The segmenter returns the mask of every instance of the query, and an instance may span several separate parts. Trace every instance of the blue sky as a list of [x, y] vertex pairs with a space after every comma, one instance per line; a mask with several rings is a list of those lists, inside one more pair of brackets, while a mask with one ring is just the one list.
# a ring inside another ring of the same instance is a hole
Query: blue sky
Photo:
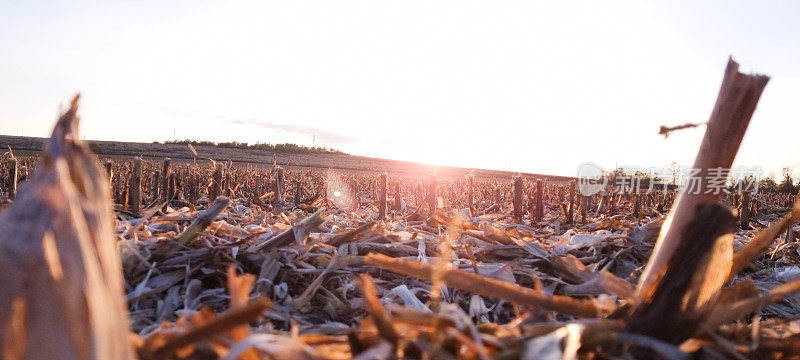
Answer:
[[690, 165], [703, 134], [703, 128], [674, 133], [666, 140], [656, 134], [659, 126], [706, 121], [716, 98], [727, 57], [731, 54], [747, 70], [772, 76], [737, 157], [737, 165], [761, 166], [768, 172], [800, 164], [796, 144], [800, 111], [800, 3], [787, 1], [632, 2], [430, 1], [264, 1], [14, 2], [1, 0], [0, 11], [0, 134], [47, 136], [59, 109], [74, 92], [82, 92], [83, 132], [87, 139], [146, 141], [191, 138], [217, 141], [284, 142], [330, 146], [355, 154], [450, 165], [573, 175], [579, 164], [589, 161], [611, 168], [616, 164], [662, 167], [673, 161]]

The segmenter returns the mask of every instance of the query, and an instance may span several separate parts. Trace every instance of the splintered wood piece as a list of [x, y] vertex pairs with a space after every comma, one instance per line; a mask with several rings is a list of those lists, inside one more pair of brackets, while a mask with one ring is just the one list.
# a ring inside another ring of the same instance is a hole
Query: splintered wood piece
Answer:
[[294, 184], [295, 190], [295, 198], [294, 203], [295, 207], [299, 208], [302, 203], [302, 195], [303, 193], [302, 184], [299, 180], [295, 180]]
[[129, 336], [126, 305], [123, 296], [122, 270], [112, 232], [111, 197], [108, 178], [87, 145], [78, 134], [78, 95], [68, 109], [58, 120], [46, 148], [43, 161], [36, 170], [32, 179], [20, 192], [13, 206], [0, 217], [0, 286], [3, 290], [0, 294], [0, 356], [7, 359], [133, 359], [134, 355]]
[[743, 189], [741, 197], [742, 198], [740, 216], [740, 229], [747, 230], [751, 229], [750, 224], [749, 226], [750, 220], [750, 195], [748, 189]]
[[472, 293], [492, 298], [501, 299], [521, 305], [539, 307], [578, 317], [592, 318], [600, 315], [599, 309], [592, 302], [579, 300], [567, 296], [551, 295], [528, 288], [521, 287], [511, 283], [478, 275], [467, 271], [456, 269], [435, 269], [434, 265], [426, 264], [417, 261], [401, 259], [394, 259], [382, 254], [370, 253], [364, 259], [365, 264], [380, 267], [395, 272], [426, 280], [430, 280], [434, 277], [434, 273], [441, 278], [446, 285]]
[[[233, 182], [231, 171], [226, 171], [225, 176], [225, 178], [223, 182], [223, 190], [224, 196], [232, 196], [232, 192]], [[230, 166], [228, 166], [229, 170], [230, 170]]]
[[378, 219], [381, 220], [385, 219], [387, 210], [387, 182], [388, 174], [385, 172], [380, 175], [379, 180], [379, 188], [380, 192], [379, 199], [379, 210]]
[[10, 199], [15, 199], [17, 193], [18, 179], [18, 163], [16, 158], [13, 157], [8, 160], [8, 177], [7, 175], [8, 183], [8, 189]]
[[171, 202], [169, 185], [170, 184], [171, 166], [171, 162], [172, 162], [170, 158], [165, 158], [162, 165], [161, 180], [161, 187], [162, 201], [166, 201], [168, 204], [170, 200]]
[[222, 195], [222, 184], [223, 180], [222, 165], [214, 163], [214, 170], [212, 176], [212, 180], [211, 185], [208, 191], [208, 195], [209, 201], [213, 201], [210, 199], [215, 199], [221, 195]]
[[151, 185], [151, 192], [153, 197], [152, 200], [154, 202], [159, 202], [161, 199], [161, 195], [160, 191], [161, 187], [160, 183], [161, 179], [160, 172], [159, 170], [155, 170], [153, 176], [153, 181]]
[[697, 206], [706, 203], [718, 202], [722, 194], [711, 186], [715, 179], [710, 169], [727, 169], [731, 167], [745, 132], [769, 77], [761, 75], [747, 75], [739, 72], [739, 65], [733, 60], [729, 59], [719, 94], [706, 129], [706, 133], [698, 151], [693, 167], [696, 174], [696, 184], [680, 194], [668, 215], [649, 261], [640, 279], [638, 293], [640, 299], [646, 301], [652, 296], [664, 275], [671, 257], [682, 242], [681, 237], [687, 225], [692, 222]]
[[134, 159], [133, 173], [132, 172], [129, 184], [129, 198], [130, 206], [129, 208], [130, 212], [137, 216], [139, 215], [142, 201], [141, 192], [142, 164], [142, 159], [138, 157]]
[[684, 227], [682, 239], [664, 270], [665, 274], [653, 294], [640, 302], [628, 320], [629, 331], [649, 336], [675, 344], [679, 344], [694, 333], [707, 314], [728, 277], [731, 269], [733, 233], [736, 227], [736, 220], [729, 210], [717, 203], [709, 203], [698, 206], [692, 221]]
[[273, 205], [276, 213], [281, 213], [283, 210], [283, 198], [284, 184], [285, 180], [283, 168], [278, 167], [276, 170], [275, 192], [274, 194]]
[[196, 236], [210, 225], [219, 214], [227, 208], [231, 201], [226, 197], [219, 197], [201, 214], [180, 234], [175, 239], [175, 241], [183, 245], [185, 245], [192, 241]]
[[247, 249], [247, 252], [252, 253], [261, 250], [268, 250], [279, 247], [288, 245], [297, 240], [303, 241], [312, 230], [316, 228], [324, 222], [324, 218], [321, 216], [324, 209], [320, 209], [303, 219], [287, 230], [260, 243], [254, 244]]
[[173, 174], [170, 174], [169, 181], [167, 197], [168, 201], [170, 201], [174, 200], [176, 196], [177, 178], [175, 173], [171, 173]]
[[429, 203], [428, 203], [430, 214], [434, 214], [436, 212], [438, 199], [437, 192], [437, 178], [430, 174], [429, 179], [428, 199]]
[[567, 216], [567, 223], [569, 224], [573, 224], [574, 222], [574, 211], [575, 201], [576, 183], [572, 180], [569, 185], [569, 204]]
[[518, 223], [522, 221], [523, 203], [523, 180], [519, 175], [514, 178], [513, 212], [514, 221]]
[[686, 123], [686, 124], [670, 127], [665, 126], [661, 126], [659, 132], [657, 134], [662, 135], [666, 138], [668, 137], [670, 133], [674, 131], [679, 130], [698, 127], [706, 123]]
[[258, 198], [261, 194], [261, 183], [262, 177], [260, 174], [256, 174], [255, 178], [254, 176], [254, 181], [253, 188], [251, 192], [251, 197], [254, 199]]
[[195, 203], [197, 201], [199, 194], [198, 190], [199, 180], [196, 174], [192, 173], [190, 176], [188, 184], [188, 196], [187, 200], [191, 203]]
[[536, 222], [542, 222], [544, 214], [544, 206], [543, 197], [544, 183], [542, 179], [537, 179], [536, 184], [537, 186], [536, 191], [536, 214], [535, 218]]

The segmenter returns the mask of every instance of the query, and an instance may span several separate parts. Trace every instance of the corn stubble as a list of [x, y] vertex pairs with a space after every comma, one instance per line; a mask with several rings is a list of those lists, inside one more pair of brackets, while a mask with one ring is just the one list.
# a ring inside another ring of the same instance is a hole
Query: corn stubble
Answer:
[[[577, 192], [575, 182], [522, 176], [507, 178], [465, 174], [462, 178], [386, 174], [294, 169], [288, 164], [247, 165], [219, 162], [130, 159], [111, 159], [105, 171], [77, 134], [77, 97], [58, 121], [43, 157], [15, 197], [18, 166], [33, 167], [32, 159], [9, 155], [3, 183], [8, 210], [0, 216], [0, 339], [3, 359], [75, 358], [118, 359], [240, 359], [285, 358], [303, 359], [454, 358], [480, 359], [599, 358], [791, 358], [800, 356], [799, 329], [790, 320], [800, 314], [798, 253], [792, 225], [800, 221], [800, 208], [791, 195], [760, 193], [746, 199], [732, 194], [707, 195], [708, 183], [701, 183], [700, 195], [666, 189], [634, 194], [602, 193], [586, 197]], [[731, 59], [694, 165], [705, 175], [710, 168], [730, 167], [768, 77], [741, 74]], [[686, 124], [662, 132], [704, 125]], [[746, 211], [731, 212], [736, 203]]]

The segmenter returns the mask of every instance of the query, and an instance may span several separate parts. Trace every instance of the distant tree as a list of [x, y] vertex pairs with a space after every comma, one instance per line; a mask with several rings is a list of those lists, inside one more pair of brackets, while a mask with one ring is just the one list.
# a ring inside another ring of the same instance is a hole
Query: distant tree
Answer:
[[671, 184], [674, 185], [678, 185], [678, 177], [680, 173], [680, 165], [675, 162], [672, 162], [669, 166], [670, 171], [672, 175], [672, 180]]
[[759, 183], [759, 192], [765, 192], [774, 193], [778, 191], [778, 186], [774, 179], [774, 174], [771, 174], [771, 176], [766, 177], [760, 180]]
[[788, 167], [784, 167], [782, 170], [782, 180], [778, 187], [779, 191], [783, 193], [789, 194], [793, 194], [797, 191], [797, 187], [795, 186], [794, 181], [792, 177], [792, 170]]
[[608, 180], [610, 184], [614, 184], [617, 178], [627, 176], [627, 175], [626, 171], [622, 168], [615, 168], [617, 169], [611, 171], [605, 172], [605, 176]]
[[310, 147], [302, 145], [288, 143], [276, 144], [259, 143], [253, 144], [242, 142], [223, 142], [217, 143], [208, 141], [189, 139], [185, 139], [183, 140], [175, 140], [165, 141], [166, 144], [190, 144], [194, 146], [212, 146], [224, 148], [249, 149], [258, 149], [279, 152], [284, 152], [328, 154], [347, 154], [342, 151], [326, 147]]

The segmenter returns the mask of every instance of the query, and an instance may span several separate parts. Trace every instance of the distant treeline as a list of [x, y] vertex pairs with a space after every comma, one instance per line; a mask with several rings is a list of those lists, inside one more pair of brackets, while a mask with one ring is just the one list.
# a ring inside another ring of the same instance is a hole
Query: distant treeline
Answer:
[[272, 144], [264, 143], [258, 143], [252, 144], [241, 142], [219, 142], [219, 143], [208, 141], [184, 139], [182, 140], [171, 140], [163, 142], [166, 144], [190, 144], [193, 146], [211, 146], [223, 148], [250, 149], [258, 149], [279, 152], [310, 153], [325, 154], [347, 154], [339, 150], [327, 147], [312, 147], [289, 143]]

